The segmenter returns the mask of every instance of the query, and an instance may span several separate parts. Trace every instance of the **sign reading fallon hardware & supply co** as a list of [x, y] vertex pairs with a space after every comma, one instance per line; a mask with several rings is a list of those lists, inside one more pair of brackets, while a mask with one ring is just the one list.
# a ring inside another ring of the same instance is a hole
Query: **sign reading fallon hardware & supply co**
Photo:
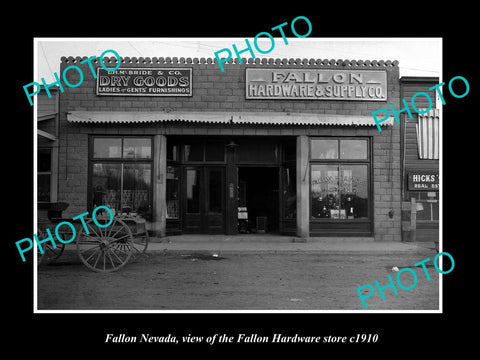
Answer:
[[284, 69], [246, 68], [246, 99], [297, 99], [304, 100], [308, 99], [321, 100], [349, 100], [372, 101], [387, 101], [387, 76], [385, 70], [345, 70], [323, 69]]

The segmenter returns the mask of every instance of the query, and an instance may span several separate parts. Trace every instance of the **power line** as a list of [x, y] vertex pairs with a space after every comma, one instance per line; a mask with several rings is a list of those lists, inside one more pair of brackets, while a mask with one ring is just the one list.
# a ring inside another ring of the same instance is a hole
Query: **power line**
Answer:
[[130, 41], [126, 42], [138, 53], [140, 57], [142, 56], [141, 52], [134, 46], [133, 45]]
[[44, 49], [43, 44], [42, 42], [38, 42], [42, 51], [43, 56], [46, 62], [49, 69], [50, 73], [54, 73], [53, 72], [50, 66], [48, 59], [48, 57], [47, 57]]

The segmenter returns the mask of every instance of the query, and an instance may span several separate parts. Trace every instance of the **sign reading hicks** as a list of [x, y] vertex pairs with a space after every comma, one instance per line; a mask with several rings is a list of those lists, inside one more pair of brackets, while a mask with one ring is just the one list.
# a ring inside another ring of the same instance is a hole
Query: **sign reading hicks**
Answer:
[[423, 172], [419, 171], [420, 172], [414, 172], [408, 173], [408, 190], [439, 190], [439, 175], [438, 171], [427, 172]]

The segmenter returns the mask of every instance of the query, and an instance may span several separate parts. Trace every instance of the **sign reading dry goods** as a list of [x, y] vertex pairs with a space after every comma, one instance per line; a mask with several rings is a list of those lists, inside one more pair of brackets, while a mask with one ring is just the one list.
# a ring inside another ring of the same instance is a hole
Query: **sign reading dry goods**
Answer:
[[96, 95], [103, 95], [142, 96], [192, 96], [192, 68], [122, 68], [112, 71], [107, 71], [102, 68], [97, 68], [97, 78]]
[[246, 68], [246, 99], [290, 99], [339, 100], [387, 101], [387, 88], [386, 71], [376, 70], [336, 70], [314, 69], [266, 69]]

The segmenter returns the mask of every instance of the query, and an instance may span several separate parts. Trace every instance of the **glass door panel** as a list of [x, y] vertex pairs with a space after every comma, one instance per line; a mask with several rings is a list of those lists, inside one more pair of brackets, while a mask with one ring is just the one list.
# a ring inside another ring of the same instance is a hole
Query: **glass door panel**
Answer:
[[207, 169], [207, 174], [208, 192], [207, 213], [221, 213], [223, 208], [222, 203], [223, 195], [221, 191], [223, 184], [223, 169]]
[[205, 199], [204, 229], [205, 233], [214, 234], [222, 234], [225, 230], [225, 169], [220, 167], [205, 167]]
[[200, 166], [196, 167], [184, 167], [184, 197], [185, 211], [183, 224], [184, 232], [189, 233], [220, 234], [225, 232], [225, 169], [221, 167], [213, 167]]
[[200, 170], [197, 168], [186, 168], [186, 187], [187, 213], [193, 213], [197, 214], [200, 213]]

